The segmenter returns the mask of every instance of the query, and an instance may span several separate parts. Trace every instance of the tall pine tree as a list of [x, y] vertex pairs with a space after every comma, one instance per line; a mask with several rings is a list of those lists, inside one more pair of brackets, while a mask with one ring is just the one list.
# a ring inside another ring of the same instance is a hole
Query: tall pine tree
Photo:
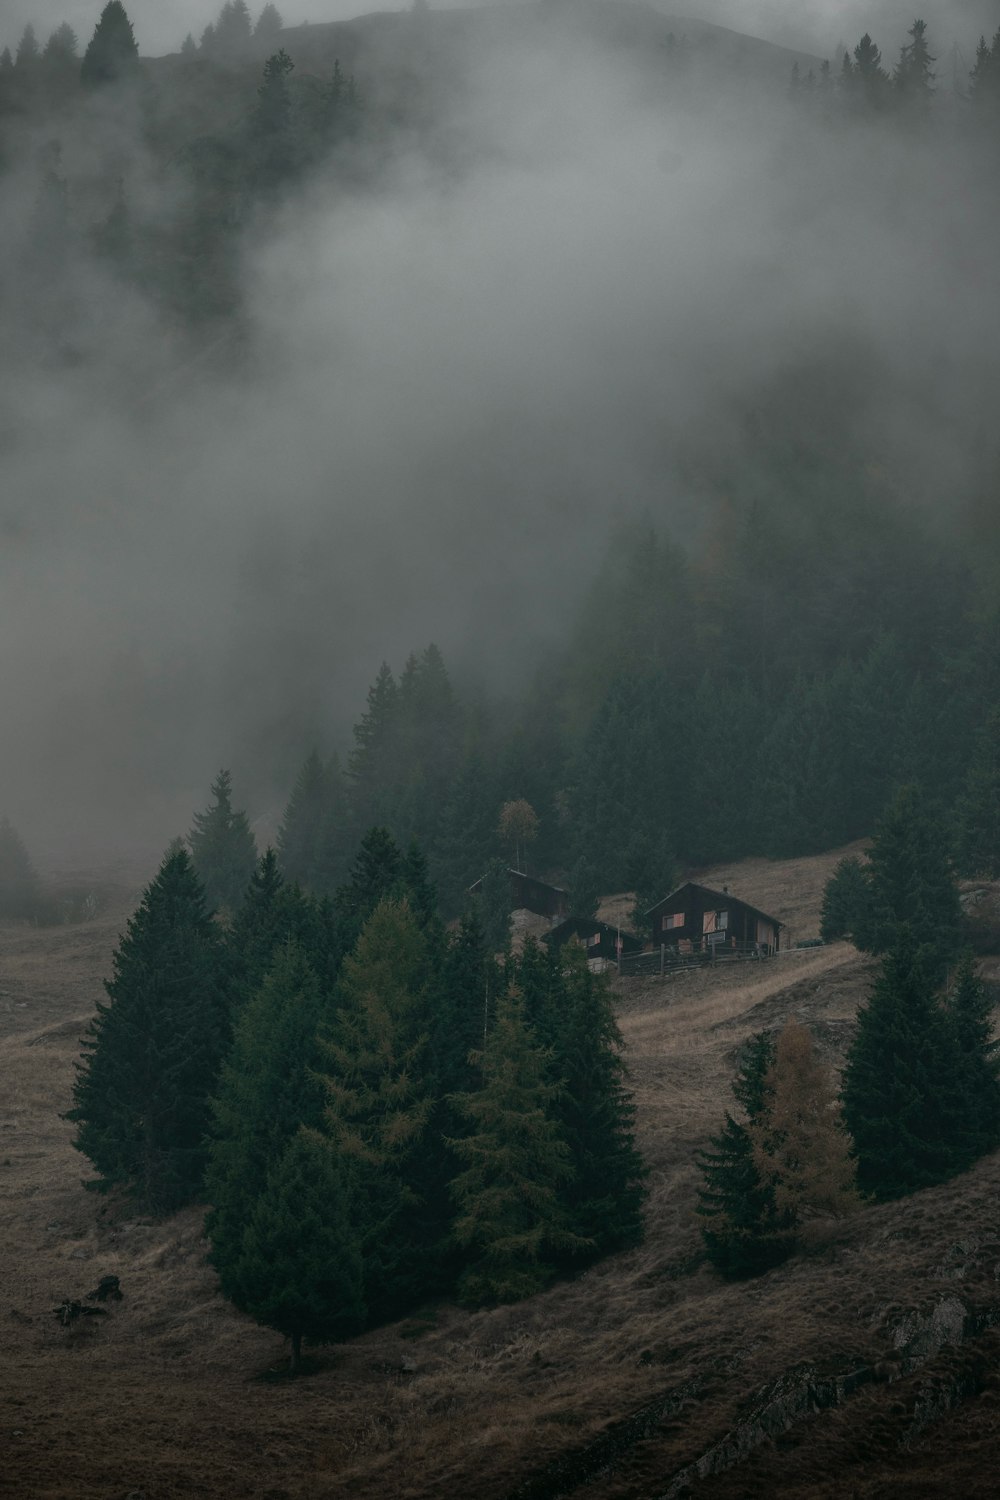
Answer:
[[257, 858], [256, 844], [245, 813], [232, 807], [232, 779], [228, 770], [222, 769], [212, 785], [213, 802], [205, 811], [194, 815], [193, 826], [188, 838], [192, 861], [212, 905], [222, 911], [233, 912], [242, 902], [255, 869]]
[[552, 1278], [558, 1259], [588, 1249], [586, 1242], [573, 1231], [562, 1193], [573, 1174], [571, 1152], [554, 1115], [560, 1087], [548, 1080], [549, 1055], [537, 1044], [516, 991], [508, 991], [499, 1001], [497, 1017], [481, 1055], [482, 1085], [478, 1091], [458, 1096], [455, 1101], [468, 1132], [451, 1143], [463, 1166], [451, 1185], [457, 1213], [453, 1233], [469, 1261], [459, 1283], [459, 1297], [471, 1303], [515, 1301], [539, 1290]]
[[204, 890], [184, 849], [170, 853], [143, 897], [113, 958], [113, 977], [106, 983], [109, 1005], [101, 1005], [89, 1027], [74, 1089], [74, 1107], [65, 1117], [78, 1125], [75, 1146], [91, 1160], [99, 1175], [93, 1186], [103, 1189], [119, 1185], [150, 1211], [167, 1214], [199, 1193], [205, 1162], [210, 1103], [228, 1038], [227, 994], [220, 936], [208, 913]]

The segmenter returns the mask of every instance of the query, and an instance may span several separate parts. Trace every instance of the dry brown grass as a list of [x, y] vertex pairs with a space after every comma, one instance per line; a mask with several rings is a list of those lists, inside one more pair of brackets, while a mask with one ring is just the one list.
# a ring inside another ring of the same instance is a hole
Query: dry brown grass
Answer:
[[[610, 1422], [688, 1381], [692, 1392], [682, 1410], [585, 1491], [594, 1499], [662, 1494], [670, 1474], [726, 1433], [759, 1387], [802, 1360], [841, 1366], [885, 1356], [895, 1315], [955, 1289], [976, 1306], [1000, 1301], [999, 1157], [989, 1159], [958, 1181], [900, 1204], [870, 1209], [830, 1231], [811, 1252], [747, 1286], [723, 1286], [698, 1260], [693, 1153], [715, 1128], [725, 1106], [735, 1053], [747, 1034], [794, 1013], [813, 1029], [832, 1060], [841, 1056], [869, 968], [848, 945], [786, 953], [769, 962], [631, 983], [620, 993], [621, 1015], [637, 1097], [641, 1141], [652, 1171], [646, 1244], [518, 1306], [470, 1313], [447, 1304], [320, 1354], [314, 1374], [293, 1384], [256, 1378], [283, 1360], [282, 1340], [233, 1312], [216, 1293], [194, 1208], [160, 1224], [145, 1223], [80, 1188], [85, 1168], [58, 1113], [68, 1105], [78, 1042], [134, 894], [123, 889], [105, 916], [73, 929], [5, 929], [0, 964], [0, 1234], [6, 1307], [1, 1309], [0, 1492], [28, 1500], [179, 1500], [191, 1496], [378, 1500], [499, 1499], [557, 1455], [584, 1445]], [[955, 1453], [940, 1427], [903, 1452], [907, 1382], [863, 1391], [843, 1410], [817, 1416], [698, 1490], [716, 1496], [949, 1494], [953, 1474], [971, 1496], [997, 1433], [991, 1386], [953, 1420], [970, 1447]], [[839, 852], [819, 859], [702, 872], [787, 921], [790, 933], [807, 937], [817, 930], [819, 892]], [[63, 1330], [50, 1310], [65, 1297], [80, 1297], [106, 1272], [119, 1275], [126, 1299], [105, 1319]]]

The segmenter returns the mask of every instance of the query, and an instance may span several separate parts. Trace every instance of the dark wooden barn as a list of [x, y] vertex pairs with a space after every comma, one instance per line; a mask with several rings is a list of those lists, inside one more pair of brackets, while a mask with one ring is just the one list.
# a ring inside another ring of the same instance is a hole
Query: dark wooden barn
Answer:
[[616, 962], [620, 954], [629, 954], [641, 951], [643, 945], [640, 940], [610, 924], [592, 918], [568, 917], [543, 935], [543, 941], [558, 949], [571, 942], [576, 942], [585, 948], [588, 959], [601, 958]]
[[725, 949], [755, 950], [765, 954], [778, 952], [781, 923], [774, 917], [733, 896], [728, 890], [717, 891], [689, 881], [654, 905], [646, 914], [652, 947], [676, 948], [680, 954]]
[[[525, 910], [555, 919], [564, 917], [569, 911], [569, 897], [565, 890], [529, 876], [509, 867], [507, 872], [510, 880], [511, 910]], [[470, 895], [478, 894], [482, 886], [482, 877], [469, 888]]]

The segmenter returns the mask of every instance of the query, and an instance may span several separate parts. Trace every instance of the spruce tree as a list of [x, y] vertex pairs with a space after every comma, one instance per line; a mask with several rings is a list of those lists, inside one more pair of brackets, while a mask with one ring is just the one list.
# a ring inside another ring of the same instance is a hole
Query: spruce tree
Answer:
[[457, 1096], [454, 1103], [466, 1122], [468, 1133], [450, 1143], [463, 1165], [451, 1187], [457, 1213], [453, 1234], [469, 1261], [459, 1283], [459, 1297], [472, 1304], [520, 1300], [541, 1289], [551, 1280], [560, 1257], [587, 1250], [586, 1242], [574, 1232], [562, 1197], [573, 1172], [571, 1154], [554, 1115], [560, 1087], [548, 1080], [549, 1057], [526, 1024], [520, 997], [512, 989], [500, 998], [497, 1017], [481, 1055], [482, 1086], [478, 1091]]
[[357, 1332], [364, 1322], [362, 1252], [352, 1220], [350, 1198], [345, 1176], [327, 1141], [314, 1131], [298, 1130], [270, 1171], [248, 1215], [227, 1295], [258, 1322], [285, 1334], [291, 1340], [291, 1374], [299, 1370], [302, 1340], [323, 1344]]
[[947, 1013], [964, 1061], [966, 1097], [976, 1138], [976, 1154], [980, 1155], [995, 1148], [1000, 1142], [1000, 1056], [993, 1034], [993, 1005], [981, 980], [977, 975], [971, 954], [964, 954], [947, 999]]
[[846, 857], [840, 860], [825, 886], [822, 900], [820, 934], [826, 943], [842, 938], [851, 938], [864, 950], [873, 896], [870, 880], [866, 869], [856, 857]]
[[956, 867], [964, 876], [994, 879], [1000, 877], [1000, 707], [996, 707], [991, 712], [977, 739], [971, 763], [955, 811], [956, 833]]
[[15, 59], [15, 67], [25, 73], [36, 66], [40, 58], [40, 49], [34, 27], [30, 22], [24, 28], [16, 50]]
[[282, 870], [287, 879], [298, 882], [303, 888], [319, 895], [332, 895], [346, 875], [345, 840], [347, 817], [347, 801], [339, 765], [335, 757], [324, 763], [314, 750], [302, 766], [291, 793], [278, 836], [277, 848]]
[[266, 3], [261, 11], [254, 27], [254, 38], [271, 39], [284, 28], [283, 18], [273, 3]]
[[85, 86], [98, 87], [123, 82], [138, 76], [138, 47], [134, 37], [132, 25], [120, 0], [109, 0], [102, 12], [81, 64], [81, 79]]
[[871, 923], [864, 935], [865, 948], [879, 954], [895, 945], [901, 924], [908, 925], [932, 966], [934, 979], [940, 979], [959, 947], [961, 936], [961, 910], [946, 834], [936, 814], [917, 785], [910, 784], [901, 788], [881, 819], [868, 853], [872, 897]]
[[0, 820], [0, 919], [21, 919], [36, 920], [43, 914], [44, 906], [38, 878], [23, 840], [6, 817]]
[[275, 1167], [301, 1126], [320, 1126], [325, 1094], [315, 1072], [319, 1059], [318, 1033], [325, 1013], [332, 1008], [299, 946], [289, 941], [274, 955], [270, 972], [236, 1019], [232, 1046], [221, 1073], [218, 1090], [212, 1106], [213, 1122], [204, 1190], [212, 1206], [206, 1227], [224, 1294], [236, 1297], [244, 1231], [251, 1211], [269, 1172]]
[[750, 1040], [731, 1087], [743, 1119], [737, 1119], [727, 1111], [722, 1131], [698, 1157], [705, 1184], [699, 1192], [699, 1213], [703, 1219], [702, 1236], [710, 1262], [728, 1280], [758, 1275], [785, 1260], [795, 1244], [791, 1216], [777, 1207], [772, 1184], [761, 1175], [755, 1156], [752, 1132], [766, 1111], [769, 1100], [767, 1076], [774, 1057], [775, 1043], [771, 1036], [763, 1032]]
[[[258, 187], [264, 190], [275, 190], [286, 182], [296, 167], [296, 149], [292, 126], [292, 97], [288, 79], [296, 65], [283, 48], [266, 60], [257, 94], [257, 102], [250, 120], [250, 128], [253, 147], [253, 175]], [[220, 46], [217, 32], [214, 45]]]
[[934, 993], [934, 959], [916, 948], [911, 931], [904, 924], [886, 957], [871, 995], [858, 1012], [858, 1024], [843, 1073], [841, 1097], [845, 1122], [854, 1142], [859, 1190], [880, 1199], [892, 1199], [944, 1180], [968, 1166], [977, 1156], [977, 1122], [966, 1093], [966, 1062], [956, 1033]]
[[349, 951], [357, 941], [364, 926], [380, 902], [400, 895], [403, 881], [403, 856], [386, 827], [373, 827], [364, 837], [346, 883], [336, 892], [336, 906], [341, 927], [344, 951]]
[[920, 19], [915, 19], [907, 34], [911, 40], [902, 47], [899, 61], [893, 77], [893, 82], [900, 100], [905, 107], [913, 111], [926, 112], [930, 104], [934, 89], [932, 64], [936, 59], [930, 55], [926, 35], [926, 23]]
[[852, 74], [852, 93], [855, 101], [868, 111], [878, 111], [885, 108], [890, 98], [890, 77], [882, 65], [881, 53], [869, 34], [865, 33], [854, 50], [854, 60]]
[[169, 1213], [200, 1192], [211, 1103], [228, 1037], [227, 995], [219, 932], [208, 913], [204, 890], [184, 849], [169, 853], [131, 919], [113, 959], [113, 978], [105, 983], [110, 1004], [100, 1006], [85, 1035], [83, 1057], [73, 1091], [74, 1107], [65, 1117], [78, 1125], [74, 1146], [89, 1158], [99, 1175], [94, 1188], [123, 1187], [138, 1203], [156, 1213]]
[[562, 1194], [572, 1230], [588, 1245], [584, 1256], [595, 1258], [636, 1243], [642, 1238], [645, 1167], [634, 1140], [635, 1106], [627, 1085], [622, 1055], [622, 1039], [615, 1020], [606, 976], [590, 972], [583, 949], [567, 948], [559, 956], [559, 1019], [549, 1042], [551, 1052], [550, 1077], [561, 1089], [552, 1109], [569, 1148], [572, 1175]]
[[430, 976], [426, 941], [406, 903], [383, 899], [366, 922], [353, 952], [345, 959], [336, 990], [336, 1019], [323, 1040], [323, 1069], [327, 1100], [324, 1127], [344, 1165], [354, 1192], [365, 1259], [365, 1301], [375, 1322], [394, 1316], [434, 1286], [441, 1229], [423, 1191], [425, 1175], [434, 1176], [429, 1128], [436, 1099], [429, 1059], [428, 987]]
[[208, 898], [214, 907], [226, 912], [234, 911], [243, 900], [257, 863], [256, 844], [245, 813], [232, 807], [232, 779], [228, 770], [222, 769], [210, 788], [214, 801], [204, 812], [195, 814], [188, 841], [194, 866], [205, 887]]
[[333, 914], [326, 915], [295, 886], [286, 884], [279, 871], [275, 852], [269, 847], [262, 857], [248, 885], [243, 901], [233, 914], [226, 937], [233, 977], [235, 1006], [241, 1006], [257, 992], [281, 950], [290, 943], [298, 944], [319, 979], [328, 978], [337, 971], [339, 952]]

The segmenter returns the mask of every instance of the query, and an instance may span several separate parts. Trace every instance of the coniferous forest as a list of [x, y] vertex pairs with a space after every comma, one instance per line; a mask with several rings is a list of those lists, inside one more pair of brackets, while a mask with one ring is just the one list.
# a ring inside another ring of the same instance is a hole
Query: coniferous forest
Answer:
[[[94, 1246], [195, 1216], [198, 1261], [227, 1320], [287, 1339], [289, 1376], [324, 1371], [315, 1351], [434, 1327], [439, 1310], [476, 1322], [474, 1367], [527, 1335], [533, 1307], [593, 1305], [616, 1328], [613, 1278], [686, 1331], [612, 1349], [631, 1411], [564, 1404], [538, 1415], [546, 1466], [507, 1496], [573, 1494], [563, 1483], [614, 1485], [614, 1444], [673, 1443], [688, 1413], [744, 1367], [753, 1397], [625, 1486], [630, 1494], [683, 1493], [867, 1384], [903, 1381], [946, 1348], [996, 1327], [994, 1303], [891, 1321], [883, 1305], [863, 1311], [893, 1341], [892, 1368], [867, 1346], [830, 1375], [812, 1355], [776, 1376], [749, 1343], [696, 1371], [700, 1313], [680, 1304], [691, 1285], [739, 1341], [774, 1290], [835, 1265], [861, 1279], [906, 1206], [984, 1180], [1000, 1143], [995, 907], [1000, 910], [1000, 455], [995, 417], [1000, 29], [971, 42], [916, 16], [902, 35], [810, 52], [792, 20], [770, 41], [626, 0], [556, 0], [440, 11], [428, 6], [315, 24], [233, 0], [155, 56], [122, 0], [110, 0], [81, 34], [46, 9], [0, 44], [0, 324], [16, 378], [0, 397], [0, 581], [11, 617], [0, 659], [0, 920], [24, 964], [28, 935], [52, 934], [56, 990], [99, 900], [46, 880], [52, 863], [143, 867], [97, 1001], [29, 1037], [44, 1048], [84, 1031], [59, 1113], [95, 1209]], [[672, 976], [647, 914], [679, 885], [827, 861], [809, 893], [782, 892], [782, 944], [748, 943], [731, 978], [706, 937]], [[515, 889], [553, 886], [563, 914], [659, 952], [660, 973], [638, 978], [514, 917]], [[987, 1378], [985, 1360], [915, 1395], [895, 1455]], [[111, 1277], [54, 1310], [62, 1328], [108, 1318]], [[343, 1471], [393, 1441], [375, 1419], [344, 1442]], [[968, 1264], [993, 1232], [970, 1220], [951, 1256]], [[522, 1385], [556, 1379], [542, 1338]], [[897, 1238], [919, 1241], [922, 1207]]]

